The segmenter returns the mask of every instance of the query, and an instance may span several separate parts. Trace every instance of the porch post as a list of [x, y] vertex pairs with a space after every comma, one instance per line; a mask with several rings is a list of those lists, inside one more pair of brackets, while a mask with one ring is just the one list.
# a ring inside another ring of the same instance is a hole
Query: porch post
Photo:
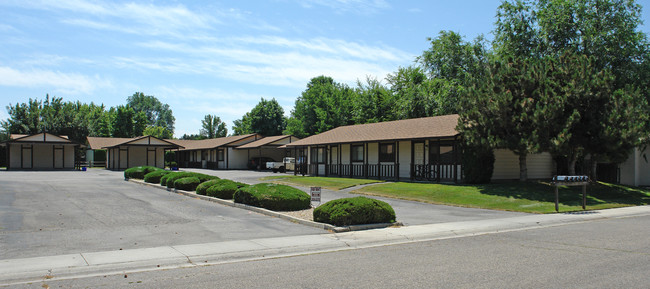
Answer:
[[342, 166], [342, 162], [341, 158], [342, 152], [341, 153], [342, 145], [340, 144], [338, 144], [337, 154], [337, 158], [338, 174], [341, 178], [342, 174], [342, 170], [341, 172]]
[[368, 178], [368, 142], [364, 143], [364, 178]]
[[329, 164], [331, 161], [331, 152], [329, 149], [329, 145], [327, 145], [324, 147], [325, 153], [325, 176], [328, 177], [329, 175]]
[[458, 168], [457, 167], [458, 162], [457, 157], [457, 150], [458, 148], [457, 143], [455, 138], [453, 144], [453, 149], [454, 153], [453, 154], [453, 163], [454, 179], [454, 183], [456, 183], [458, 182], [457, 173]]
[[396, 182], [397, 181], [399, 181], [400, 177], [399, 173], [400, 169], [399, 160], [399, 152], [400, 154], [399, 145], [399, 141], [396, 141], [395, 144], [396, 149], [395, 150], [396, 155], [395, 164], [395, 170], [394, 174]]

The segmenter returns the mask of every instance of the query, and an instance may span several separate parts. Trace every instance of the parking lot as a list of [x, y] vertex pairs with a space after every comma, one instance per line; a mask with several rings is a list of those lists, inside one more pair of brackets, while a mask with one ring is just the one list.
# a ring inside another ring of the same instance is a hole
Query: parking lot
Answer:
[[34, 172], [0, 171], [0, 259], [7, 259], [66, 254], [70, 253], [142, 248], [170, 245], [190, 244], [248, 239], [326, 233], [321, 230], [236, 208], [228, 207], [129, 182], [123, 181], [123, 173], [99, 169], [92, 169], [86, 172], [68, 171]]

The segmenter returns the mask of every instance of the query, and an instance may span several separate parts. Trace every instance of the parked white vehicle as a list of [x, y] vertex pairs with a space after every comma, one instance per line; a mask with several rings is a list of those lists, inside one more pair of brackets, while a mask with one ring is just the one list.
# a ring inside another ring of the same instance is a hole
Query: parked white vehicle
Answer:
[[267, 162], [266, 164], [266, 168], [271, 170], [275, 173], [279, 172], [283, 173], [287, 171], [288, 170], [292, 171], [295, 170], [295, 158], [291, 157], [285, 157], [282, 162]]

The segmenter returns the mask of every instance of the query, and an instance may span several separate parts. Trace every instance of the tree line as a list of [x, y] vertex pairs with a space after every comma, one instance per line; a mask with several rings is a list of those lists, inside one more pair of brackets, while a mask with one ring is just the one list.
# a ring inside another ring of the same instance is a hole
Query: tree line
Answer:
[[45, 100], [31, 99], [26, 103], [11, 104], [7, 106], [9, 116], [7, 120], [0, 122], [3, 132], [0, 136], [6, 140], [10, 134], [33, 134], [44, 132], [67, 136], [77, 142], [84, 143], [87, 136], [110, 137], [134, 137], [144, 135], [153, 135], [163, 138], [171, 138], [173, 135], [175, 119], [169, 105], [161, 103], [156, 97], [137, 92], [127, 98], [128, 103], [107, 109], [103, 104], [98, 105], [91, 102], [90, 104], [69, 101], [65, 102], [62, 98], [46, 96]]

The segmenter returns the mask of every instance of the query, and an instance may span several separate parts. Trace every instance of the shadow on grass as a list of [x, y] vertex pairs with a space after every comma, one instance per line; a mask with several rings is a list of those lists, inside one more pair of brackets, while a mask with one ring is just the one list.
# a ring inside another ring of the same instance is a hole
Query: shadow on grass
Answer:
[[[613, 184], [597, 182], [587, 185], [587, 206], [592, 206], [609, 203], [615, 203], [627, 205], [645, 205], [650, 204], [650, 190]], [[481, 185], [476, 185], [480, 193], [484, 194], [521, 199], [525, 199], [542, 202], [555, 202], [554, 186], [550, 182], [534, 181], [527, 182], [517, 182], [497, 183]], [[582, 206], [582, 186], [561, 186], [559, 189], [559, 200], [560, 204], [570, 206]]]

